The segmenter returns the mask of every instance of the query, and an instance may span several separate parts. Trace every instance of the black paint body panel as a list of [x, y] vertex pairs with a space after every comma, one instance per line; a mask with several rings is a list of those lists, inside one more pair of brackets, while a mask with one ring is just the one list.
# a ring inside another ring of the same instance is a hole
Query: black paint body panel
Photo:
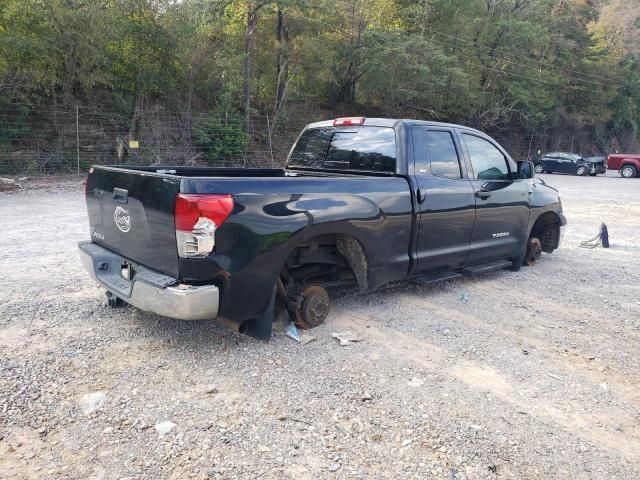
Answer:
[[[92, 241], [130, 259], [166, 274], [177, 277], [179, 270], [174, 221], [175, 198], [180, 188], [180, 178], [144, 172], [132, 172], [120, 169], [103, 168], [88, 176], [86, 200], [91, 230]], [[114, 212], [119, 207], [125, 210], [130, 219], [130, 229], [126, 232], [119, 230], [114, 220]], [[126, 191], [126, 199], [116, 193]]]
[[228, 193], [234, 196], [235, 205], [234, 212], [216, 232], [216, 252], [205, 260], [182, 259], [180, 265], [181, 276], [185, 282], [206, 282], [212, 279], [222, 287], [221, 315], [245, 321], [256, 314], [256, 305], [264, 307], [268, 304], [272, 289], [288, 256], [296, 246], [316, 236], [326, 234], [345, 234], [356, 238], [366, 250], [369, 267], [369, 287], [373, 289], [389, 282], [403, 279], [407, 276], [410, 264], [409, 247], [411, 241], [413, 210], [409, 184], [404, 177], [319, 177], [300, 176], [296, 177], [235, 180], [224, 178], [216, 179], [183, 178], [182, 191], [190, 193]]

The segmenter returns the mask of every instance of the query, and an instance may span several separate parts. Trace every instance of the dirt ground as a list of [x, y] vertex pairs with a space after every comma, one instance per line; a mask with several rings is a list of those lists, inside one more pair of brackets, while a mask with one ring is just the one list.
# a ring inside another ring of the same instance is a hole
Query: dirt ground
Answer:
[[[624, 180], [611, 173], [606, 177], [540, 176], [559, 189], [568, 221], [562, 247], [532, 268], [427, 286], [414, 283], [394, 286], [366, 296], [348, 292], [336, 300], [328, 322], [311, 332], [317, 339], [302, 346], [278, 331], [268, 344], [237, 335], [211, 322], [179, 322], [129, 309], [109, 310], [102, 291], [79, 265], [76, 241], [89, 238], [81, 181], [48, 183], [13, 194], [0, 194], [0, 477], [50, 479], [323, 478], [427, 478], [450, 479], [511, 478], [640, 479], [640, 180]], [[612, 249], [582, 249], [578, 243], [596, 234], [602, 220], [609, 226]], [[330, 334], [350, 330], [361, 341], [342, 347]]]

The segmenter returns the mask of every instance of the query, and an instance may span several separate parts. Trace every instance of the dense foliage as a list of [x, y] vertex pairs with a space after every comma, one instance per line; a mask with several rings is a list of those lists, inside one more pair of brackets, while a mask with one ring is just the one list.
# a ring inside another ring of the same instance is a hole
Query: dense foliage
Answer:
[[203, 119], [194, 126], [193, 131], [193, 137], [195, 144], [202, 148], [208, 159], [212, 160], [218, 158], [228, 155], [235, 157], [241, 156], [247, 148], [247, 135], [241, 123], [236, 118], [228, 119], [221, 118], [217, 116], [210, 116]]
[[[196, 141], [207, 136], [232, 139], [235, 150], [263, 138], [251, 121], [257, 115], [270, 115], [270, 131], [289, 119], [305, 121], [344, 113], [419, 118], [466, 123], [498, 135], [516, 132], [525, 140], [530, 134], [590, 134], [593, 149], [606, 151], [615, 143], [623, 148], [635, 145], [640, 115], [640, 2], [636, 0], [313, 0], [3, 0], [0, 4], [0, 150], [9, 148], [36, 121], [45, 122], [63, 137], [69, 118], [57, 118], [57, 112], [80, 105], [87, 112], [111, 112], [130, 139], [136, 136], [144, 112], [206, 113], [207, 124], [195, 128]], [[229, 129], [226, 118], [240, 118], [240, 128], [250, 133], [248, 142], [236, 125]], [[209, 153], [219, 154], [218, 145]]]

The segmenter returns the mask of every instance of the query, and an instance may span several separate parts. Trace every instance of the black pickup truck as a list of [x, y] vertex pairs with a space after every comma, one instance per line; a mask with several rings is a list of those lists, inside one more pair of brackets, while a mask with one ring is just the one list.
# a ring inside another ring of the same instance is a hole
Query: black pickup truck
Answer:
[[91, 240], [79, 244], [82, 262], [93, 277], [106, 289], [110, 304], [126, 303], [163, 316], [188, 320], [215, 318], [238, 331], [259, 338], [270, 338], [276, 304], [284, 306], [297, 324], [306, 328], [324, 322], [329, 309], [331, 288], [351, 284], [365, 292], [395, 281], [417, 278], [427, 282], [507, 268], [515, 270], [558, 248], [565, 220], [558, 192], [533, 176], [532, 162], [514, 162], [501, 146], [485, 134], [463, 126], [422, 121], [351, 117], [309, 124], [292, 147], [285, 169], [235, 169], [184, 167], [92, 167], [85, 185]]

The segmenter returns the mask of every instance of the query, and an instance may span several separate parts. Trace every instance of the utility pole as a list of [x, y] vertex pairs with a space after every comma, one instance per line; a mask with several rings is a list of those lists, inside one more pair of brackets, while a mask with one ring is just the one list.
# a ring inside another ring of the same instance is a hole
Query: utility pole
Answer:
[[267, 127], [268, 131], [269, 145], [271, 160], [271, 166], [273, 169], [274, 165], [274, 161], [272, 143], [272, 135], [271, 128], [268, 115], [266, 115]]
[[77, 174], [79, 177], [80, 173], [80, 147], [79, 126], [79, 109], [77, 104], [76, 106], [76, 136], [77, 158]]

